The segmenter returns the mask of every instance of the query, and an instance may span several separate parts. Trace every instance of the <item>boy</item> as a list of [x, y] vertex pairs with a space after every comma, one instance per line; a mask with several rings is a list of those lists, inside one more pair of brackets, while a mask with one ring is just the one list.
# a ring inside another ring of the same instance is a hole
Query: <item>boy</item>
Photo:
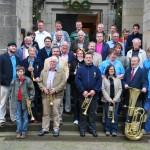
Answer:
[[25, 71], [24, 67], [20, 66], [17, 66], [16, 71], [17, 71], [17, 75], [18, 77], [14, 80], [12, 81], [10, 89], [10, 101], [11, 105], [10, 105], [14, 110], [16, 113], [17, 132], [17, 138], [22, 138], [22, 139], [26, 138], [26, 135], [28, 123], [28, 113], [26, 99], [29, 98], [30, 102], [27, 104], [30, 105], [31, 103], [31, 102], [34, 98], [35, 92], [33, 83], [30, 78], [29, 78], [24, 75]]

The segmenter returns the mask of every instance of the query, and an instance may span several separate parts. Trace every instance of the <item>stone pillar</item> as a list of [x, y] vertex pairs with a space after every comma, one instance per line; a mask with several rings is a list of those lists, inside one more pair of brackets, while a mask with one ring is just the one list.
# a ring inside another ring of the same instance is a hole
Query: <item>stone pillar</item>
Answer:
[[17, 44], [20, 44], [21, 30], [20, 13], [20, 6], [21, 0], [0, 0], [0, 54], [4, 48], [5, 50], [8, 42], [14, 40], [12, 41], [16, 41]]
[[143, 0], [123, 0], [123, 5], [122, 20], [122, 29], [126, 28], [130, 29], [131, 33], [132, 32], [133, 24], [138, 23], [140, 26], [141, 27], [140, 32], [144, 31], [143, 30], [143, 2], [144, 4]]
[[21, 28], [25, 29], [26, 33], [29, 31], [32, 31], [33, 25], [32, 13], [33, 5], [33, 1], [31, 0], [21, 0]]
[[150, 1], [148, 0], [144, 0], [144, 9], [143, 24], [143, 45], [144, 49], [148, 49], [146, 48], [150, 47], [150, 41], [149, 43], [150, 35]]

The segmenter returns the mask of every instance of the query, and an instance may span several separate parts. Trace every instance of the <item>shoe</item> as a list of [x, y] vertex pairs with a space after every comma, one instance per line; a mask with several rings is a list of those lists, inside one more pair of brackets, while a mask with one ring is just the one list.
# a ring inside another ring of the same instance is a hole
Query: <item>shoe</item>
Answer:
[[80, 131], [80, 135], [81, 137], [85, 137], [85, 132], [84, 131]]
[[64, 122], [60, 121], [60, 125], [63, 125], [63, 123]]
[[23, 134], [19, 137], [22, 139], [25, 139], [26, 137], [26, 133], [21, 133]]
[[0, 127], [5, 127], [6, 126], [5, 122], [0, 122]]
[[112, 134], [113, 137], [116, 137], [117, 135], [116, 131], [115, 133], [114, 131]]
[[79, 121], [78, 123], [78, 120], [74, 120], [76, 121], [72, 122], [76, 125], [78, 125]]
[[72, 115], [72, 112], [66, 112], [66, 111], [63, 113], [70, 115]]
[[21, 134], [19, 133], [17, 133], [16, 137], [17, 139], [21, 138]]
[[54, 131], [53, 134], [54, 137], [58, 137], [59, 135], [59, 131]]
[[110, 136], [110, 132], [108, 131], [106, 131], [105, 135], [108, 136]]
[[40, 132], [39, 130], [38, 136], [43, 136], [44, 134], [48, 134], [50, 132], [42, 130]]
[[39, 121], [38, 120], [34, 120], [33, 123], [39, 123]]
[[94, 136], [92, 137], [98, 137], [98, 135], [96, 131], [93, 131], [92, 135]]

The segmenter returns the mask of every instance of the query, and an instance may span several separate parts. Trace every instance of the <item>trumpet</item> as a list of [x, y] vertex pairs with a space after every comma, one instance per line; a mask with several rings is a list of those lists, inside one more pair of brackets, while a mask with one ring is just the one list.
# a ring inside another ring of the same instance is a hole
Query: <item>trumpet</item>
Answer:
[[28, 113], [31, 117], [31, 121], [35, 120], [35, 119], [32, 112], [31, 105], [30, 103], [29, 105], [30, 101], [28, 97], [27, 96], [26, 101], [28, 112]]
[[90, 95], [86, 98], [85, 99], [82, 104], [81, 108], [86, 111], [83, 112], [84, 115], [87, 115], [87, 112], [91, 103], [93, 97]]
[[55, 100], [55, 95], [54, 94], [50, 94], [50, 89], [49, 92], [47, 96], [48, 96], [48, 100], [50, 103], [48, 104], [52, 106], [53, 104], [54, 98]]
[[115, 102], [112, 107], [111, 103], [109, 103], [108, 112], [108, 116], [107, 114], [108, 118], [112, 118], [112, 123], [115, 123], [115, 119], [114, 121], [115, 117]]

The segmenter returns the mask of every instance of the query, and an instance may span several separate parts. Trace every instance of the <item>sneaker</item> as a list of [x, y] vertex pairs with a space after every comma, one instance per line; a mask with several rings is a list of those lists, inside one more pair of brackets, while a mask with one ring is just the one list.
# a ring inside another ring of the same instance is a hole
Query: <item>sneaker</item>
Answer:
[[21, 139], [25, 139], [26, 137], [26, 133], [22, 133], [21, 138]]
[[106, 131], [105, 135], [108, 136], [110, 135], [110, 132], [108, 131]]
[[17, 139], [21, 138], [21, 134], [19, 133], [17, 133], [16, 137]]
[[116, 137], [117, 135], [116, 131], [115, 133], [114, 131], [112, 134], [113, 137]]
[[59, 131], [54, 131], [53, 134], [54, 137], [58, 137], [59, 135]]
[[79, 121], [78, 123], [78, 120], [74, 120], [76, 121], [72, 122], [76, 125], [78, 125]]

